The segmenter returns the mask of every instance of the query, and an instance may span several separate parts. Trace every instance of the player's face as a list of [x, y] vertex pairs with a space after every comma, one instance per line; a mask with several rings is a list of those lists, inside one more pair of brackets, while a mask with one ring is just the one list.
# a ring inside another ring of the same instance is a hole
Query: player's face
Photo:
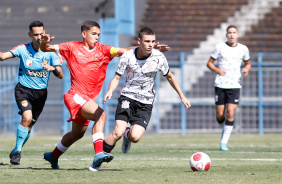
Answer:
[[32, 42], [34, 46], [38, 45], [39, 47], [40, 43], [41, 36], [44, 32], [45, 34], [44, 28], [42, 27], [32, 27], [32, 29], [28, 34], [29, 36], [32, 40]]
[[100, 29], [96, 27], [91, 27], [90, 29], [82, 32], [83, 40], [84, 38], [84, 43], [87, 45], [84, 45], [90, 49], [94, 48], [99, 39], [100, 31]]
[[143, 35], [141, 39], [139, 37], [138, 39], [138, 43], [140, 46], [141, 52], [142, 50], [142, 55], [147, 56], [151, 53], [153, 48], [154, 48], [155, 44], [155, 35]]
[[228, 40], [228, 45], [229, 43], [232, 47], [233, 46], [237, 45], [238, 33], [236, 28], [229, 28], [227, 31], [227, 32], [226, 36]]

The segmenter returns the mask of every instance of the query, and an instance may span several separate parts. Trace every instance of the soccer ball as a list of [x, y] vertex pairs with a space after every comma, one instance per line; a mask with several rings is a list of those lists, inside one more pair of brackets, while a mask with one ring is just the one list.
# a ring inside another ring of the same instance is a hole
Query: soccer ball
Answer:
[[190, 159], [190, 166], [193, 171], [208, 171], [211, 165], [211, 161], [209, 156], [206, 153], [202, 152], [197, 152], [193, 154]]

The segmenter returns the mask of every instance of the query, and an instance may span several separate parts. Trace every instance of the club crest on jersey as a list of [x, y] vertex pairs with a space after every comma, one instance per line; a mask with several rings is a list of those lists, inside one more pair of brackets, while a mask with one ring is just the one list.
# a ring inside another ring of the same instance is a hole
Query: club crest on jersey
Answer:
[[27, 100], [23, 100], [22, 102], [21, 100], [21, 103], [23, 107], [27, 107], [28, 105], [28, 101]]
[[122, 105], [120, 106], [124, 109], [129, 108], [130, 102], [126, 100], [124, 100], [123, 102], [122, 100]]
[[33, 65], [32, 64], [32, 60], [28, 59], [26, 61], [26, 65], [29, 66]]

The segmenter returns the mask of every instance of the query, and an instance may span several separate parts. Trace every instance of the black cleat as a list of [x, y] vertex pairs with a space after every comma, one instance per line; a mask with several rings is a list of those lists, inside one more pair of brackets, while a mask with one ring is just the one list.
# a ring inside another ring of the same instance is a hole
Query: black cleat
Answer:
[[11, 152], [10, 157], [10, 163], [13, 165], [20, 165], [21, 153], [20, 151], [16, 151], [13, 155]]

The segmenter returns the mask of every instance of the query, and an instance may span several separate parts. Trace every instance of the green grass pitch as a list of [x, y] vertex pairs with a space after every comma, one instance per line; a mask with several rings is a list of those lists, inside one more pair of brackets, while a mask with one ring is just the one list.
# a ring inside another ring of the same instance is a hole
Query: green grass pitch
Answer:
[[[60, 136], [52, 136], [46, 137], [32, 136], [25, 146], [22, 151], [22, 156], [21, 165], [17, 166], [10, 165], [9, 158], [9, 154], [15, 143], [15, 137], [7, 137], [1, 136], [0, 143], [0, 183], [22, 183], [20, 184], [41, 183], [107, 183], [111, 184], [116, 183], [156, 183], [161, 184], [165, 183], [169, 184], [174, 183], [202, 183], [207, 184], [211, 183], [218, 184], [251, 184], [282, 183], [282, 135], [276, 134], [267, 134], [262, 136], [257, 134], [237, 134], [231, 135], [228, 146], [230, 150], [227, 152], [219, 151], [219, 147], [220, 135], [215, 134], [205, 135], [153, 135], [145, 134], [139, 143], [131, 145], [131, 149], [126, 155], [121, 152], [121, 139], [117, 144], [112, 153], [116, 157], [109, 163], [104, 163], [99, 172], [92, 172], [87, 169], [93, 161], [94, 154], [94, 150], [91, 137], [88, 132], [86, 136], [74, 144], [59, 160], [60, 170], [52, 170], [49, 163], [43, 160], [43, 153], [52, 150], [61, 138]], [[211, 159], [211, 167], [209, 171], [205, 172], [194, 172], [190, 169], [189, 162], [190, 157], [193, 153], [200, 151], [207, 153]]]

